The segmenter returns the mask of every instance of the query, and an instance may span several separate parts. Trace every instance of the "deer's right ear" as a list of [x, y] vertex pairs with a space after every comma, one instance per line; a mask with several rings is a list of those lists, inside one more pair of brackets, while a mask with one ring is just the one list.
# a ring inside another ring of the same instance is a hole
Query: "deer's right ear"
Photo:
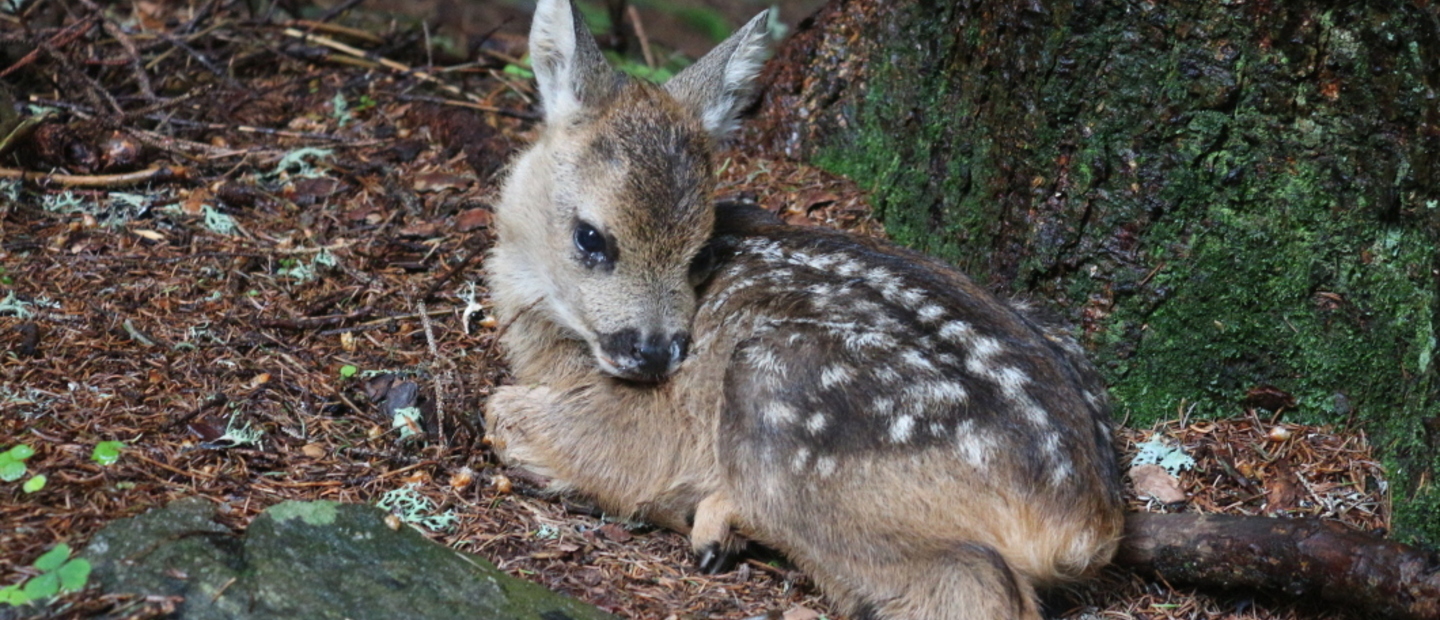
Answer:
[[605, 61], [593, 37], [575, 13], [570, 0], [540, 0], [537, 5], [529, 38], [531, 64], [536, 77], [544, 113], [544, 119], [547, 124], [561, 120], [588, 106], [597, 105], [612, 93], [616, 84], [616, 75]]
[[680, 102], [690, 108], [698, 115], [706, 129], [718, 139], [722, 139], [736, 127], [738, 114], [749, 104], [754, 94], [756, 78], [769, 51], [771, 41], [769, 25], [772, 9], [764, 11], [692, 65], [686, 68], [665, 84], [665, 88]]

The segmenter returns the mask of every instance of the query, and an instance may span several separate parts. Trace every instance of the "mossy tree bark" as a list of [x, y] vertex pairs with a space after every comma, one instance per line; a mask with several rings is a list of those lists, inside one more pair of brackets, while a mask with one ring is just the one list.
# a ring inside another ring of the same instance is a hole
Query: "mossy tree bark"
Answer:
[[1370, 2], [1198, 0], [1192, 2], [1013, 0], [834, 0], [789, 40], [771, 65], [751, 143], [851, 176], [871, 190], [878, 215], [895, 240], [953, 261], [980, 280], [1014, 293], [1047, 296], [1074, 318], [1111, 381], [1120, 414], [1141, 425], [1193, 408], [1194, 414], [1237, 414], [1247, 390], [1270, 385], [1296, 398], [1299, 420], [1362, 424], [1387, 459], [1401, 538], [1440, 543], [1440, 386], [1434, 356], [1440, 305], [1440, 110], [1440, 6], [1424, 0]]

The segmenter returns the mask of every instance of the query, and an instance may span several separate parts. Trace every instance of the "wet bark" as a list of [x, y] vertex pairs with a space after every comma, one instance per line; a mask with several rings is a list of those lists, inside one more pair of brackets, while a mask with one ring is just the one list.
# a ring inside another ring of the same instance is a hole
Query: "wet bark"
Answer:
[[1315, 519], [1283, 519], [1187, 514], [1132, 514], [1127, 518], [1126, 539], [1115, 561], [1145, 574], [1157, 574], [1170, 583], [1188, 583], [1214, 587], [1272, 591], [1360, 610], [1379, 617], [1416, 620], [1440, 618], [1440, 556], [1356, 531], [1339, 524]]
[[947, 259], [998, 290], [1048, 298], [1083, 329], [1083, 338], [1112, 385], [1118, 413], [1141, 425], [1170, 416], [1183, 404], [1196, 416], [1241, 414], [1245, 393], [1262, 386], [1295, 398], [1292, 420], [1361, 425], [1383, 454], [1397, 513], [1395, 532], [1403, 539], [1440, 542], [1440, 422], [1440, 384], [1435, 357], [1440, 303], [1440, 4], [1417, 0], [1371, 2], [1203, 0], [1179, 3], [1111, 0], [927, 0], [833, 0], [788, 40], [766, 70], [766, 88], [746, 140], [751, 148], [805, 160], [853, 178], [870, 190], [877, 215], [895, 240]]

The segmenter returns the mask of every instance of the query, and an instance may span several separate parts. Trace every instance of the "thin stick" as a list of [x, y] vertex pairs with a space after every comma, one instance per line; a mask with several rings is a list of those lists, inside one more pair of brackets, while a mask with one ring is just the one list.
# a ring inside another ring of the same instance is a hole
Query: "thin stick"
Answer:
[[0, 168], [0, 178], [9, 179], [17, 179], [42, 183], [52, 182], [69, 187], [120, 187], [150, 181], [164, 181], [187, 178], [190, 172], [183, 167], [173, 166], [158, 166], [134, 172], [108, 175], [69, 175]]
[[526, 120], [540, 120], [541, 116], [528, 112], [502, 108], [464, 101], [460, 101], [431, 96], [402, 94], [395, 97], [402, 101], [414, 101], [467, 108]]
[[108, 20], [103, 23], [104, 31], [119, 42], [121, 46], [125, 51], [128, 58], [128, 63], [131, 67], [142, 94], [147, 100], [155, 101], [157, 97], [147, 73], [139, 51], [132, 38], [119, 27]]
[[[85, 34], [94, 24], [97, 17], [91, 16], [62, 30], [45, 43], [54, 47], [64, 47]], [[4, 70], [0, 72], [0, 78], [6, 77], [11, 73], [35, 61], [42, 50], [42, 46], [38, 46], [33, 50]]]
[[370, 53], [322, 35], [308, 34], [293, 28], [287, 28], [282, 32], [286, 35], [336, 50], [349, 55], [374, 61], [389, 69], [410, 75], [435, 84], [444, 90], [458, 96], [466, 96], [462, 90], [446, 83], [429, 73], [408, 66], [402, 63]]
[[647, 67], [651, 69], [656, 69], [656, 63], [653, 55], [648, 37], [644, 28], [638, 10], [634, 4], [627, 6], [627, 11], [632, 24], [635, 30], [636, 35], [640, 42], [642, 51]]

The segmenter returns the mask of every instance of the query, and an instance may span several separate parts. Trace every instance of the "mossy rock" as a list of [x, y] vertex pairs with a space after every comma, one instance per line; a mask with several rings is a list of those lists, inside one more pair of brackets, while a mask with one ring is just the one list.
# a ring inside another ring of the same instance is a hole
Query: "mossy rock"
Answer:
[[321, 501], [280, 503], [257, 516], [243, 536], [213, 522], [214, 505], [201, 498], [187, 498], [134, 518], [117, 520], [96, 535], [82, 555], [94, 564], [92, 578], [105, 592], [185, 597], [176, 617], [187, 619], [305, 618], [392, 619], [492, 618], [498, 620], [598, 620], [614, 618], [596, 609], [500, 572], [486, 560], [437, 545], [409, 526], [387, 527], [384, 512], [372, 506]]

